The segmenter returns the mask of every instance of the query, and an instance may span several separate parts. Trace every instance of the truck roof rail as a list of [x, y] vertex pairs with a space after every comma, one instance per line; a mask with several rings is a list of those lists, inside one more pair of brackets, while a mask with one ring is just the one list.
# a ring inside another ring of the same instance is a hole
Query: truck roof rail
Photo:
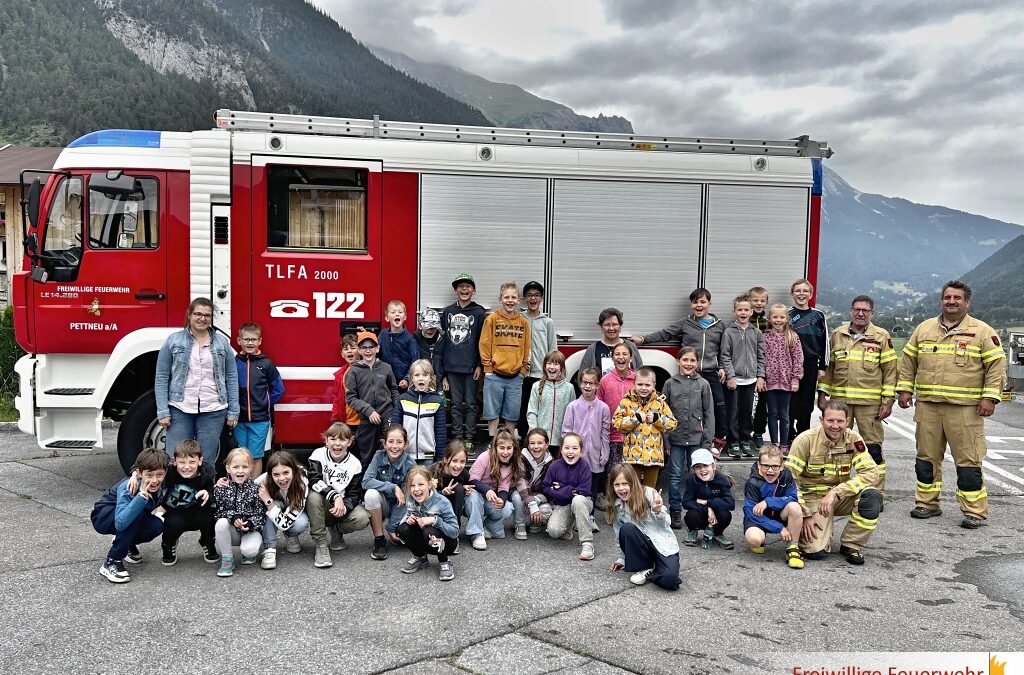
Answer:
[[216, 126], [220, 129], [319, 135], [476, 143], [603, 149], [631, 149], [649, 151], [763, 155], [829, 158], [833, 153], [827, 142], [813, 141], [806, 135], [786, 140], [765, 140], [654, 136], [634, 134], [544, 130], [452, 125], [380, 120], [378, 115], [371, 119], [342, 118], [268, 113], [219, 109], [215, 113]]

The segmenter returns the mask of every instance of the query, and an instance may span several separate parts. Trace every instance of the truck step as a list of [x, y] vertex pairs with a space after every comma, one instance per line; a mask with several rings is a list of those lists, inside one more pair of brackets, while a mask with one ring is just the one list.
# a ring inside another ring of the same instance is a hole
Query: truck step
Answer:
[[53, 441], [45, 445], [46, 448], [53, 449], [90, 449], [96, 445], [95, 441], [87, 440], [60, 440], [58, 441]]
[[47, 390], [44, 393], [48, 395], [75, 396], [90, 395], [94, 393], [94, 388], [81, 388], [66, 387], [62, 388], [58, 388]]

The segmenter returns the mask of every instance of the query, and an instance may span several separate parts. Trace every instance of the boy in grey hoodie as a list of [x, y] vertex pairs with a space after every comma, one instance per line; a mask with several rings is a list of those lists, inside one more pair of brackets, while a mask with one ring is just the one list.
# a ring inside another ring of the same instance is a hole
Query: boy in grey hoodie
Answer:
[[356, 446], [361, 465], [365, 471], [379, 448], [383, 430], [390, 420], [394, 406], [399, 397], [398, 383], [390, 366], [377, 358], [378, 346], [377, 336], [370, 331], [361, 331], [357, 336], [360, 360], [353, 363], [345, 375], [345, 391], [346, 405], [359, 413], [360, 421], [356, 433]]
[[728, 418], [728, 455], [734, 458], [754, 456], [752, 439], [753, 415], [753, 403], [755, 391], [765, 391], [765, 345], [763, 333], [750, 322], [753, 311], [749, 296], [743, 295], [734, 299], [733, 308], [735, 321], [725, 329], [722, 341], [720, 361], [726, 372], [726, 406]]
[[629, 339], [636, 344], [659, 342], [679, 342], [681, 346], [693, 347], [696, 351], [698, 359], [698, 371], [710, 386], [715, 405], [714, 436], [713, 444], [719, 451], [725, 447], [727, 434], [724, 386], [725, 372], [720, 363], [720, 352], [721, 342], [724, 331], [724, 325], [715, 315], [710, 313], [711, 301], [710, 292], [704, 288], [697, 288], [689, 295], [691, 315], [668, 327], [643, 336], [634, 336]]
[[712, 450], [713, 441], [712, 430], [715, 425], [714, 404], [710, 386], [698, 371], [698, 355], [696, 349], [687, 346], [680, 349], [678, 355], [679, 372], [667, 381], [663, 389], [663, 394], [678, 423], [677, 427], [668, 434], [670, 448], [669, 481], [669, 501], [672, 529], [682, 529], [682, 487], [684, 475], [689, 471], [692, 452], [700, 448]]

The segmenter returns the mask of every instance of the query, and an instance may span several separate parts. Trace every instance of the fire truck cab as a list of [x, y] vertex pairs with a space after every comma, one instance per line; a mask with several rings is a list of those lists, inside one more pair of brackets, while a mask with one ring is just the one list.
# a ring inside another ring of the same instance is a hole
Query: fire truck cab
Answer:
[[[210, 297], [216, 305], [214, 325], [233, 339], [239, 325], [253, 320], [263, 327], [263, 349], [279, 367], [287, 392], [275, 408], [275, 445], [315, 446], [329, 418], [340, 335], [354, 326], [380, 327], [386, 302], [396, 297], [408, 305], [411, 331], [416, 311], [452, 303], [451, 279], [465, 271], [477, 277], [477, 302], [493, 308], [501, 281], [541, 281], [546, 288], [545, 311], [552, 315], [572, 373], [586, 345], [601, 337], [596, 318], [605, 306], [623, 310], [628, 333], [653, 331], [686, 315], [690, 289], [708, 287], [720, 318], [730, 317], [732, 297], [754, 285], [766, 286], [774, 300], [785, 297], [794, 278], [815, 278], [821, 195], [821, 159], [832, 155], [827, 144], [800, 138], [782, 141], [657, 137], [452, 126], [220, 110], [215, 129], [189, 132], [106, 130], [79, 137], [27, 191], [25, 270], [12, 279], [17, 342], [29, 353], [17, 363], [19, 427], [47, 448], [103, 447], [102, 419], [119, 419], [118, 454], [126, 470], [142, 447], [163, 442], [155, 417], [153, 383], [157, 353], [168, 335], [186, 325], [186, 308], [194, 297]], [[667, 347], [644, 345], [643, 360], [667, 376], [676, 372], [675, 357]]]

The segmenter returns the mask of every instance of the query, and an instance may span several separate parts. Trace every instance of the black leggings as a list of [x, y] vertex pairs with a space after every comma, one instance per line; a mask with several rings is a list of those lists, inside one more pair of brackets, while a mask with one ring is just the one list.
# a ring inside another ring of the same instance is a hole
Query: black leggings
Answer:
[[[429, 555], [436, 555], [439, 562], [446, 562], [450, 554], [457, 545], [456, 539], [447, 537], [437, 528], [431, 525], [422, 528], [418, 525], [410, 525], [404, 521], [399, 526], [397, 530], [399, 536], [406, 544], [411, 553], [417, 557], [425, 557]], [[431, 545], [429, 540], [432, 535], [444, 543], [440, 550]]]
[[[688, 510], [685, 514], [684, 520], [688, 530], [692, 531], [705, 530], [708, 526], [708, 515], [707, 511]], [[722, 535], [731, 522], [732, 518], [732, 511], [720, 511], [716, 510], [715, 515], [717, 520], [716, 524], [712, 527], [715, 536]]]

